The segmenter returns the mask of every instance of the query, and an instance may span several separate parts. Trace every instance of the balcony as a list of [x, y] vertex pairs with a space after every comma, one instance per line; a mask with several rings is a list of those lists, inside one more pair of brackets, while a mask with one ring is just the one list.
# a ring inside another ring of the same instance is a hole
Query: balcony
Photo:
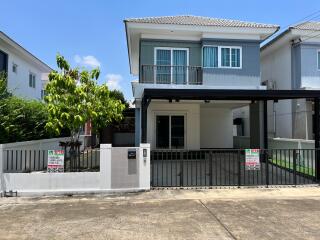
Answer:
[[187, 85], [203, 85], [202, 72], [202, 68], [198, 66], [184, 66], [162, 65], [141, 65], [140, 78], [139, 83], [160, 84], [166, 84]]

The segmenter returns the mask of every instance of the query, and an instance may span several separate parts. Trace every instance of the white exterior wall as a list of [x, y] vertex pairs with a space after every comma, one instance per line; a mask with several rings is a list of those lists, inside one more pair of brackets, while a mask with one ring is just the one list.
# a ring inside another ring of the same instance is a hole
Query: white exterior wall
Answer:
[[200, 148], [233, 148], [233, 125], [232, 110], [227, 108], [219, 108], [205, 107], [201, 107], [200, 114]]
[[[8, 88], [14, 95], [26, 98], [33, 99], [41, 99], [42, 80], [46, 80], [48, 73], [42, 72], [38, 65], [22, 56], [14, 49], [8, 46], [5, 42], [0, 39], [0, 50], [8, 54]], [[36, 79], [35, 88], [29, 87], [29, 73], [31, 72], [36, 75]], [[13, 63], [18, 65], [16, 74], [12, 70]]]
[[[291, 47], [289, 43], [287, 43], [279, 48], [266, 55], [262, 54], [261, 59], [261, 78], [263, 82], [267, 80], [275, 82], [277, 90], [287, 90], [291, 89]], [[293, 138], [293, 128], [292, 124], [293, 120], [292, 111], [292, 100], [282, 100], [275, 104], [274, 107], [276, 114], [275, 126], [270, 126], [270, 122], [273, 118], [273, 109], [272, 104], [268, 104], [268, 114], [269, 126], [272, 130], [269, 132], [275, 132], [275, 137], [288, 138]]]
[[[0, 145], [0, 193], [7, 191], [17, 191], [18, 196], [29, 195], [48, 195], [94, 193], [132, 192], [146, 190], [150, 189], [150, 144], [142, 144], [136, 148], [112, 148], [110, 144], [100, 144], [100, 172], [76, 172], [54, 173], [40, 173], [36, 172], [28, 173], [3, 173], [3, 145]], [[135, 149], [137, 154], [136, 157], [136, 172], [132, 173], [128, 172], [129, 163], [128, 154], [128, 149]], [[146, 151], [146, 156], [142, 156], [144, 148]]]
[[162, 102], [151, 102], [148, 108], [147, 119], [147, 142], [151, 143], [151, 148], [154, 150], [156, 141], [156, 114], [185, 114], [185, 148], [190, 150], [193, 149], [200, 149], [200, 103], [173, 103], [175, 102], [169, 103], [167, 100]]

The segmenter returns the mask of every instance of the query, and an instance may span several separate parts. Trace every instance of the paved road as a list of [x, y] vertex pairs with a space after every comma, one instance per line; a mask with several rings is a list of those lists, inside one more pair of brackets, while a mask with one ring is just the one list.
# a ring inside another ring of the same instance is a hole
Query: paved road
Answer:
[[114, 196], [109, 196], [30, 198], [0, 198], [0, 239], [318, 239], [320, 234], [320, 187], [305, 187], [303, 188], [246, 189], [179, 190], [160, 190], [143, 193]]

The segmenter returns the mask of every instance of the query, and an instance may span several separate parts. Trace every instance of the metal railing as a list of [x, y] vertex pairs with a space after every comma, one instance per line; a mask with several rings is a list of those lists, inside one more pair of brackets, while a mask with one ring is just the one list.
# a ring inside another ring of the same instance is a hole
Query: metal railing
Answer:
[[[3, 157], [4, 157], [3, 166], [4, 173], [22, 173], [39, 172], [43, 172], [47, 171], [48, 150], [31, 150], [14, 149], [10, 150], [4, 150]], [[71, 156], [67, 153], [64, 158], [64, 172], [95, 172], [100, 171], [100, 153], [99, 149], [87, 149]]]
[[266, 186], [271, 185], [293, 185], [316, 184], [315, 171], [315, 149], [282, 149], [260, 150], [260, 165], [259, 169], [249, 171], [246, 167], [245, 151], [242, 149], [228, 149], [222, 150], [218, 150], [199, 150], [195, 151], [177, 150], [157, 150], [151, 151], [151, 186], [156, 187], [172, 187], [217, 186], [249, 186], [262, 185]]
[[203, 81], [202, 80], [202, 68], [198, 66], [185, 66], [163, 65], [142, 65], [140, 73], [140, 83], [166, 84], [171, 84], [194, 85], [201, 85]]

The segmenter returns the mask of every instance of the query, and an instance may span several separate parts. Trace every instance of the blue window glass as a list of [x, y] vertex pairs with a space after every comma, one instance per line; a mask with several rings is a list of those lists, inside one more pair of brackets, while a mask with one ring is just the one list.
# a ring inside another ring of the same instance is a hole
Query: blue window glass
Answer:
[[240, 49], [238, 49], [232, 48], [231, 51], [231, 66], [234, 67], [240, 67]]
[[224, 67], [230, 67], [230, 48], [221, 48], [221, 66]]
[[169, 84], [171, 81], [171, 50], [163, 49], [157, 49], [156, 56], [156, 66], [157, 64], [156, 72], [156, 82], [162, 84]]
[[218, 48], [216, 47], [210, 47], [206, 46], [204, 47], [203, 48], [203, 67], [218, 67]]

